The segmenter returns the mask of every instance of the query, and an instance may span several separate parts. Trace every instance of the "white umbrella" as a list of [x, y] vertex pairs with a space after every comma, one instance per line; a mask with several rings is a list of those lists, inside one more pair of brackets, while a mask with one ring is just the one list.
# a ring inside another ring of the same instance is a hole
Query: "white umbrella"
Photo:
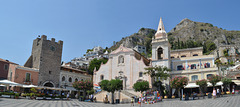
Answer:
[[38, 86], [32, 85], [24, 85], [21, 87], [26, 88], [31, 88], [36, 87]]
[[21, 84], [7, 80], [0, 80], [0, 84], [8, 85], [15, 86], [23, 86]]
[[6, 87], [6, 85], [0, 85], [2, 87]]

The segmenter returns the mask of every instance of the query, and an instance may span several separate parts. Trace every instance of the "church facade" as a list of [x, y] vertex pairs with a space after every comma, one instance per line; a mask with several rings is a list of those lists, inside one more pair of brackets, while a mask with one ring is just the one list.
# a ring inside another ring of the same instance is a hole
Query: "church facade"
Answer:
[[121, 45], [119, 48], [109, 54], [109, 59], [107, 63], [106, 64], [102, 64], [98, 71], [94, 70], [93, 80], [94, 84], [99, 84], [102, 80], [106, 80], [117, 79], [123, 80], [123, 89], [133, 89], [133, 85], [138, 81], [140, 81], [145, 80], [150, 82], [151, 85], [151, 77], [147, 75], [144, 75], [145, 70], [144, 68], [150, 67], [150, 61], [143, 56], [139, 53], [132, 49], [124, 47]]

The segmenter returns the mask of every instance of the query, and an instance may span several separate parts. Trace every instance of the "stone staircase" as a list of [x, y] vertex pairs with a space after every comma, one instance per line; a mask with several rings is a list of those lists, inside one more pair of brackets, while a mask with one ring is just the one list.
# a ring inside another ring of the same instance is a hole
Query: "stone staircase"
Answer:
[[121, 90], [121, 94], [122, 93], [127, 96], [131, 98], [132, 97], [137, 96], [131, 93], [126, 90]]

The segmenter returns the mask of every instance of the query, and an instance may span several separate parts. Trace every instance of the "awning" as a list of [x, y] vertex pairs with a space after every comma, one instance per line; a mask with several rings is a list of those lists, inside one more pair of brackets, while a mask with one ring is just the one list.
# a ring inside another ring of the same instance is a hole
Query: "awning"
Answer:
[[197, 83], [188, 83], [188, 85], [183, 88], [196, 88], [200, 86], [195, 84]]
[[240, 85], [240, 80], [232, 80], [232, 83], [233, 81], [236, 85]]
[[31, 88], [36, 87], [38, 86], [32, 85], [24, 85], [21, 87], [26, 88]]
[[[220, 81], [221, 82], [216, 83], [215, 87], [216, 86], [220, 86], [224, 84]], [[207, 84], [208, 84], [208, 87], [212, 87], [212, 85], [209, 81]]]
[[21, 84], [7, 80], [0, 80], [0, 84], [8, 85], [15, 86], [22, 86], [22, 84]]

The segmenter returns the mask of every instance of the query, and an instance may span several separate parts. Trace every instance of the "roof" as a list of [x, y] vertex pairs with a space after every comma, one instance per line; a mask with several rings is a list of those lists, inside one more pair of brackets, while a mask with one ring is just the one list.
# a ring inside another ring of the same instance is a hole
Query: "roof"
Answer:
[[125, 47], [122, 45], [120, 45], [120, 47], [110, 53], [111, 54], [116, 54], [120, 52], [133, 52], [133, 50], [129, 48]]
[[61, 66], [61, 68], [69, 69], [72, 70], [77, 71], [83, 73], [87, 73], [87, 72], [82, 70], [73, 68], [68, 66]]
[[8, 61], [10, 60], [5, 60], [0, 58], [1, 63], [2, 62], [5, 62], [10, 64], [14, 64], [19, 65], [16, 63]]
[[184, 51], [192, 50], [190, 51], [195, 50], [203, 50], [203, 47], [198, 47], [194, 48], [189, 48], [183, 49], [171, 50], [171, 52], [175, 52]]

